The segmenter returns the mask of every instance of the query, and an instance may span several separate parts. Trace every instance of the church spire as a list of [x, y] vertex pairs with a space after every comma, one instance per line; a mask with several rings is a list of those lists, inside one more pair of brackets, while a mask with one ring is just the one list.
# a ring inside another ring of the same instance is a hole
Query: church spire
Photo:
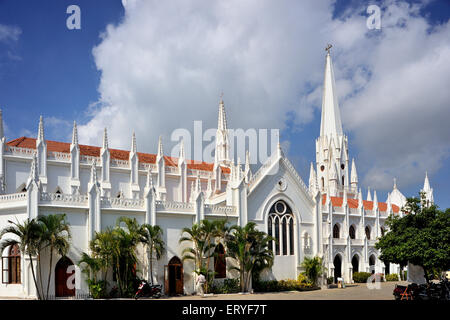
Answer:
[[228, 166], [230, 163], [230, 156], [229, 154], [230, 150], [227, 125], [225, 110], [223, 99], [223, 93], [220, 99], [219, 107], [218, 122], [216, 137], [215, 160], [216, 164], [222, 164]]
[[321, 123], [320, 136], [342, 136], [343, 134], [339, 108], [336, 92], [336, 88], [332, 63], [330, 54], [329, 49], [332, 47], [329, 44], [327, 48], [326, 63], [325, 68], [323, 89], [322, 108]]
[[221, 94], [219, 105], [218, 124], [217, 130], [227, 130], [227, 125], [226, 116], [223, 98], [223, 94]]
[[433, 190], [430, 185], [427, 172], [426, 172], [423, 189], [422, 188], [421, 192], [425, 193], [425, 198], [426, 204], [427, 206], [433, 204], [434, 202]]

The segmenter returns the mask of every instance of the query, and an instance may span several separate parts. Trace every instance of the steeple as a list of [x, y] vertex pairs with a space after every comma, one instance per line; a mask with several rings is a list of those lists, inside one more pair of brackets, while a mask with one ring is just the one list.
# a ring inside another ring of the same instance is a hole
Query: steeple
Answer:
[[331, 58], [329, 51], [330, 45], [327, 50], [323, 89], [322, 108], [321, 123], [320, 136], [342, 136], [343, 134], [339, 108], [336, 92], [336, 88], [332, 63]]
[[423, 189], [422, 188], [421, 192], [425, 193], [425, 197], [426, 205], [428, 206], [434, 203], [433, 189], [431, 188], [427, 172], [426, 172]]
[[230, 150], [227, 125], [225, 110], [224, 103], [221, 95], [219, 106], [218, 119], [218, 125], [216, 135], [215, 159], [216, 164], [222, 164], [228, 166], [230, 162]]

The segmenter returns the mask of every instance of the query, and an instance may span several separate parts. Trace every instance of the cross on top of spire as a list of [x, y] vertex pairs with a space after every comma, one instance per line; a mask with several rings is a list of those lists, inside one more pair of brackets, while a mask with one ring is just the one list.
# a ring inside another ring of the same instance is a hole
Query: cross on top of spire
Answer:
[[331, 50], [332, 46], [331, 44], [327, 44], [327, 47], [325, 49], [329, 55], [330, 52], [330, 48]]

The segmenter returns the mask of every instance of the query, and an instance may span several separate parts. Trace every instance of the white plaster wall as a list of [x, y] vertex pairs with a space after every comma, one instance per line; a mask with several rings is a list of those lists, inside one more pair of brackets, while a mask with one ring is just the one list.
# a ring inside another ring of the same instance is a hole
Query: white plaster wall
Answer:
[[53, 193], [55, 192], [58, 186], [61, 188], [63, 193], [71, 194], [70, 181], [70, 165], [65, 165], [47, 164], [47, 188], [48, 192]]
[[5, 160], [6, 166], [6, 193], [10, 194], [12, 193], [16, 193], [18, 188], [23, 184], [27, 182], [30, 172], [31, 162], [21, 161], [15, 161]]
[[108, 227], [115, 227], [116, 225], [117, 219], [122, 216], [123, 216], [131, 218], [136, 218], [136, 219], [139, 224], [143, 224], [145, 219], [145, 217], [144, 213], [136, 212], [117, 211], [109, 210], [102, 210], [101, 221], [101, 229], [104, 230]]
[[111, 192], [111, 196], [115, 198], [119, 191], [123, 192], [125, 198], [131, 198], [130, 191], [130, 174], [129, 172], [117, 171], [111, 169], [110, 172]]

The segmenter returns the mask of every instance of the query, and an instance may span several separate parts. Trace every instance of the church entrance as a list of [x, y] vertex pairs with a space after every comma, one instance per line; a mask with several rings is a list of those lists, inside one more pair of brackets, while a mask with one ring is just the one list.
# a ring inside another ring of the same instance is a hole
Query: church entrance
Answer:
[[334, 280], [336, 284], [337, 282], [337, 278], [342, 277], [341, 266], [342, 262], [341, 261], [340, 255], [339, 254], [335, 256], [333, 264], [334, 264]]
[[372, 254], [369, 258], [369, 269], [372, 274], [376, 273], [375, 272], [375, 256], [373, 255]]
[[181, 260], [175, 256], [169, 262], [169, 264], [164, 267], [165, 291], [166, 295], [173, 296], [171, 295], [183, 294], [183, 266]]
[[[75, 280], [74, 275], [75, 271], [73, 262], [67, 257], [62, 257], [57, 263], [55, 269], [55, 297], [66, 297], [75, 296]], [[72, 272], [68, 273], [68, 268], [72, 266]], [[72, 281], [69, 282], [70, 289], [68, 286], [68, 281], [70, 277]]]
[[359, 260], [357, 255], [354, 255], [352, 259], [352, 265], [353, 273], [358, 272], [359, 272]]
[[384, 262], [385, 268], [385, 275], [386, 275], [390, 274], [390, 262]]

